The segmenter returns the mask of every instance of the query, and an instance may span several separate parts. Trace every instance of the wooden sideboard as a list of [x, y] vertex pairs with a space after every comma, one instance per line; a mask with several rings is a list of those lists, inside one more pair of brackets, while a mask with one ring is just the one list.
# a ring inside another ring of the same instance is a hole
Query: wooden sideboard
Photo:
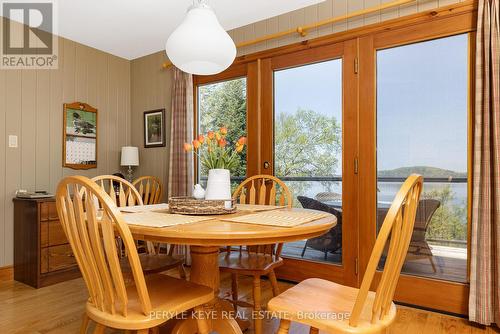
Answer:
[[39, 288], [81, 276], [76, 261], [58, 218], [55, 200], [54, 198], [34, 199], [24, 199], [14, 198], [14, 279], [34, 287]]

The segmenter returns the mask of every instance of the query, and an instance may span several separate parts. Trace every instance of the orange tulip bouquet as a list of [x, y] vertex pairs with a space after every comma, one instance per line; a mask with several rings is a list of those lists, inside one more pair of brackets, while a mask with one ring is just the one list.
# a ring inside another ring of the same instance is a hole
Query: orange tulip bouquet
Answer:
[[[207, 187], [205, 195], [205, 199], [210, 200], [231, 200], [230, 171], [234, 171], [240, 163], [240, 154], [243, 150], [246, 143], [246, 137], [240, 137], [233, 147], [226, 139], [228, 131], [227, 127], [222, 127], [217, 131], [209, 131], [204, 135], [202, 134], [191, 143], [185, 143], [184, 146], [185, 151], [192, 152], [198, 157], [200, 162], [208, 171], [208, 176]], [[232, 203], [228, 202], [229, 206]]]
[[233, 148], [231, 148], [226, 138], [228, 131], [227, 127], [222, 127], [217, 131], [208, 131], [205, 135], [200, 134], [197, 139], [193, 140], [192, 144], [186, 143], [184, 145], [185, 152], [193, 152], [198, 157], [201, 164], [209, 170], [212, 169], [223, 169], [234, 170], [240, 162], [240, 153], [242, 152], [246, 143], [246, 137], [242, 137], [238, 139]]

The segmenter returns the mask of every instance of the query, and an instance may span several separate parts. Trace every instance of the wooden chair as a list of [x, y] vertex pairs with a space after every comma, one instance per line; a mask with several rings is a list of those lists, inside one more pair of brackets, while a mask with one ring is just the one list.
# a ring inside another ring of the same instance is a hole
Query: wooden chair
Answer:
[[[272, 286], [273, 296], [279, 295], [279, 289], [274, 269], [282, 265], [284, 260], [280, 257], [283, 244], [272, 244], [270, 245], [240, 247], [238, 251], [233, 250], [229, 247], [226, 252], [221, 253], [219, 260], [219, 266], [221, 271], [231, 273], [232, 285], [232, 302], [237, 312], [237, 306], [248, 307], [252, 307], [258, 313], [261, 309], [261, 276], [268, 276]], [[276, 177], [268, 175], [259, 175], [248, 178], [239, 185], [233, 194], [233, 198], [237, 199], [241, 203], [250, 204], [271, 205], [292, 206], [292, 198], [291, 193], [286, 185]], [[253, 276], [253, 304], [248, 303], [238, 300], [238, 275], [242, 275]], [[256, 334], [262, 333], [262, 321], [259, 317], [255, 317], [254, 321], [255, 331]]]
[[[414, 225], [416, 212], [422, 188], [422, 179], [421, 175], [411, 174], [397, 193], [380, 230], [365, 272], [360, 289], [345, 286], [321, 279], [307, 279], [278, 296], [271, 299], [267, 308], [282, 319], [278, 333], [283, 334], [288, 333], [291, 321], [299, 322], [311, 327], [311, 333], [318, 333], [318, 329], [330, 333], [383, 333], [388, 326], [395, 320], [396, 308], [392, 301], [400, 273], [410, 241]], [[385, 265], [375, 292], [369, 291], [382, 254], [389, 236], [388, 251]]]
[[133, 186], [138, 190], [139, 194], [143, 201], [145, 205], [153, 204], [157, 204], [161, 203], [163, 188], [162, 184], [159, 178], [152, 176], [144, 176], [137, 179], [132, 182]]
[[[212, 289], [166, 275], [156, 275], [144, 276], [139, 258], [131, 232], [111, 198], [104, 193], [99, 186], [86, 177], [80, 176], [65, 177], [59, 184], [56, 193], [56, 206], [63, 229], [68, 239], [88, 290], [89, 296], [80, 333], [86, 333], [88, 323], [90, 319], [97, 323], [94, 333], [103, 334], [106, 327], [123, 330], [133, 330], [140, 334], [147, 334], [151, 328], [157, 334], [157, 327], [176, 315], [192, 308], [201, 311], [202, 305], [211, 301], [215, 297]], [[127, 252], [133, 281], [126, 285], [121, 268], [115, 241], [115, 233], [120, 236]], [[208, 324], [203, 317], [198, 317], [198, 333], [208, 334]]]
[[[184, 257], [173, 255], [174, 245], [170, 245], [170, 248], [166, 254], [160, 254], [159, 246], [154, 245], [151, 241], [147, 241], [145, 253], [140, 253], [139, 256], [143, 270], [146, 275], [157, 273], [176, 268], [179, 270], [179, 275], [182, 279], [186, 277], [184, 267]], [[102, 175], [91, 179], [98, 184], [103, 191], [108, 194], [115, 205], [121, 207], [136, 205], [143, 205], [143, 200], [139, 193], [133, 185], [126, 180], [116, 176], [108, 175]], [[123, 271], [130, 273], [129, 261], [124, 256], [121, 260]]]

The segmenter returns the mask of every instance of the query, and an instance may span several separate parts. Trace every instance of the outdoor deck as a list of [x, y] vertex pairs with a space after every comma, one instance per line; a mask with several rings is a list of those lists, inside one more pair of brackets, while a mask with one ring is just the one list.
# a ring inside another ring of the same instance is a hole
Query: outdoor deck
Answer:
[[[437, 268], [435, 273], [428, 258], [424, 258], [408, 261], [404, 264], [402, 272], [407, 274], [457, 282], [466, 282], [467, 278], [467, 251], [465, 248], [431, 245], [435, 263]], [[306, 241], [299, 241], [285, 244], [282, 253], [284, 257], [301, 258], [301, 254]], [[308, 248], [305, 253], [303, 259], [313, 261], [325, 262], [323, 252]], [[326, 262], [334, 264], [341, 264], [341, 254], [337, 253], [334, 254], [328, 253]]]

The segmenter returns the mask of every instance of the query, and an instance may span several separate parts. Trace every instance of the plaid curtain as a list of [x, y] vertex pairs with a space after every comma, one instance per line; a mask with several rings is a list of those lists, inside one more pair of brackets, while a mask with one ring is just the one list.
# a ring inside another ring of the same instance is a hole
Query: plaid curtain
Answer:
[[172, 87], [172, 91], [171, 128], [169, 176], [168, 181], [168, 196], [190, 196], [192, 192], [193, 182], [193, 160], [192, 155], [185, 152], [183, 146], [184, 143], [191, 143], [193, 136], [193, 82], [192, 75], [183, 72], [176, 67], [172, 67], [173, 82]]
[[479, 0], [477, 30], [476, 53], [476, 83], [475, 108], [472, 213], [469, 313], [470, 320], [486, 325], [494, 323], [500, 326], [500, 291], [499, 287], [500, 279], [500, 88], [499, 84], [500, 68], [499, 0]]

